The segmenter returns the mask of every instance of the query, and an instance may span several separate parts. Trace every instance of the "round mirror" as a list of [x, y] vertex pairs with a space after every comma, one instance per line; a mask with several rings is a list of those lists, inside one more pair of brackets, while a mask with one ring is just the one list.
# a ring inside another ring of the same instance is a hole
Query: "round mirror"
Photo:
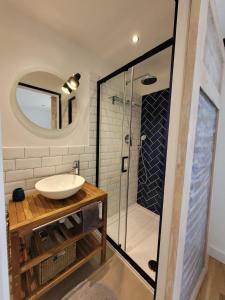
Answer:
[[58, 131], [67, 127], [72, 123], [73, 123], [76, 117], [77, 101], [75, 94], [75, 90], [69, 88], [69, 90], [65, 90], [65, 81], [57, 76], [47, 72], [41, 71], [36, 71], [25, 75], [21, 78], [16, 87], [16, 105], [20, 112], [24, 118], [23, 123], [27, 121], [27, 126], [31, 123], [36, 127], [47, 130]]

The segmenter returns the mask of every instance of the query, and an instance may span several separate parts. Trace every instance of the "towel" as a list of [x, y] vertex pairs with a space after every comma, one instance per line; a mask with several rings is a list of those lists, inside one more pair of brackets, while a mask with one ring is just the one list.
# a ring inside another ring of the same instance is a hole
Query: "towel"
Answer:
[[96, 202], [85, 206], [81, 208], [82, 213], [83, 225], [83, 231], [85, 232], [93, 230], [97, 228], [99, 221], [99, 210], [98, 203]]

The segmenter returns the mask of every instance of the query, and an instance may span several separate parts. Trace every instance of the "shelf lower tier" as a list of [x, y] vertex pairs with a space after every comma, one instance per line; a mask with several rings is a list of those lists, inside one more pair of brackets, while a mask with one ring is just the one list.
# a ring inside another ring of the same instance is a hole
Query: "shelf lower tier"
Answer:
[[[33, 258], [29, 258], [26, 262], [21, 265], [21, 274], [28, 271], [32, 268], [36, 266], [38, 264], [52, 256], [56, 255], [57, 253], [62, 251], [67, 247], [68, 247], [74, 243], [77, 242], [82, 239], [87, 235], [93, 232], [93, 230], [89, 232], [83, 232], [83, 231], [82, 227], [78, 227], [76, 223], [76, 231], [71, 231], [67, 229], [64, 225], [60, 224], [59, 223], [60, 228], [63, 232], [66, 238], [64, 242], [56, 244], [55, 247]], [[103, 221], [102, 223], [101, 219], [96, 227], [96, 229], [101, 229], [103, 225]], [[28, 254], [26, 253], [25, 257], [28, 257]]]
[[31, 300], [37, 299], [44, 294], [50, 289], [62, 281], [87, 262], [91, 260], [94, 256], [102, 250], [102, 246], [98, 239], [97, 239], [93, 233], [89, 233], [82, 239], [77, 242], [77, 258], [75, 262], [61, 272], [54, 278], [49, 281], [43, 285], [38, 285], [38, 280], [33, 269], [28, 271], [23, 274], [23, 283], [24, 295], [27, 295], [23, 298]]

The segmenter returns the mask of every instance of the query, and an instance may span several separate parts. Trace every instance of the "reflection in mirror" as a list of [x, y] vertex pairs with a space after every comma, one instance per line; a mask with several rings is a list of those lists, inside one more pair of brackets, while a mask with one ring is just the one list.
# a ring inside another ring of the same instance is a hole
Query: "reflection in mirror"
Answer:
[[77, 105], [75, 91], [72, 89], [70, 94], [65, 94], [62, 90], [65, 81], [57, 76], [44, 71], [36, 71], [28, 74], [22, 77], [19, 82], [16, 89], [16, 102], [24, 116], [34, 124], [42, 128], [49, 129], [61, 129], [66, 127], [74, 121], [77, 109]]

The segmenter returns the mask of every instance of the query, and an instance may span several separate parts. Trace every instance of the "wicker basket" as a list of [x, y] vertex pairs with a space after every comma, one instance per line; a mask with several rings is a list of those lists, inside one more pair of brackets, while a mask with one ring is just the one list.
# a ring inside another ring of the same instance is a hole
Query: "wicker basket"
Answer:
[[[39, 284], [43, 284], [53, 278], [76, 260], [76, 242], [70, 246], [66, 248], [62, 251], [40, 263], [35, 269], [38, 278]], [[63, 241], [58, 239], [59, 233], [62, 239], [63, 237], [61, 231], [55, 227], [53, 228], [47, 228], [43, 231], [38, 231], [34, 232], [32, 249], [35, 255], [39, 255], [54, 247], [57, 244]], [[40, 234], [44, 232], [48, 235], [43, 238]], [[64, 236], [64, 240], [66, 239]]]

